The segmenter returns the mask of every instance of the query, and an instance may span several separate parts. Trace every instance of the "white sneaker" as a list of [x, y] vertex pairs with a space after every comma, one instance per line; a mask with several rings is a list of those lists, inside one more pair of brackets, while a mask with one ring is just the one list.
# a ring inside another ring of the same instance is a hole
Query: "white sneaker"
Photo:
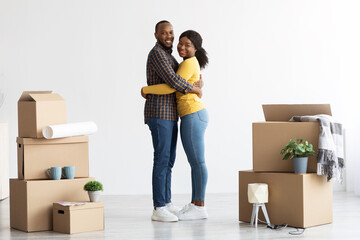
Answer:
[[178, 217], [171, 213], [167, 208], [168, 207], [157, 207], [157, 208], [153, 210], [153, 213], [151, 218], [153, 221], [170, 222], [176, 222], [178, 221]]
[[174, 203], [169, 202], [171, 203], [167, 203], [166, 206], [168, 210], [168, 211], [177, 216], [181, 209], [173, 204]]
[[205, 206], [197, 206], [193, 204], [189, 204], [185, 206], [183, 210], [181, 210], [178, 216], [179, 220], [191, 220], [204, 219], [208, 218], [208, 215]]
[[188, 210], [190, 206], [194, 205], [195, 206], [193, 203], [189, 203], [185, 205], [179, 212], [179, 214], [184, 212]]

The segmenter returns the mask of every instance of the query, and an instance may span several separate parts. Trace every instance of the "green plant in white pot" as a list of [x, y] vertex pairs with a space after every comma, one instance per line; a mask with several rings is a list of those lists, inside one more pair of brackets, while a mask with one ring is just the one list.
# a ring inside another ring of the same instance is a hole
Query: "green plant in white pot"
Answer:
[[84, 190], [87, 191], [88, 191], [89, 197], [91, 202], [98, 202], [102, 191], [103, 191], [103, 185], [98, 181], [88, 181], [84, 186]]
[[307, 141], [303, 139], [290, 139], [289, 143], [281, 150], [281, 154], [284, 155], [283, 160], [293, 159], [293, 164], [295, 173], [306, 173], [308, 158], [308, 156], [314, 156], [314, 154], [313, 145], [311, 144]]

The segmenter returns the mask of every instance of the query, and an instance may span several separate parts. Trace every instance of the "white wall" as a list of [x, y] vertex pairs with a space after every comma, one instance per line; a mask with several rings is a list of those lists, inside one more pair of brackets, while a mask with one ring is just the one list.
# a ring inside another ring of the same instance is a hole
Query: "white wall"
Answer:
[[[10, 177], [16, 177], [17, 101], [23, 90], [53, 90], [63, 96], [67, 102], [68, 122], [93, 120], [98, 124], [99, 132], [90, 137], [90, 174], [104, 183], [106, 194], [151, 194], [152, 144], [149, 130], [143, 122], [143, 111], [144, 101], [140, 96], [140, 87], [145, 85], [145, 70], [147, 54], [155, 42], [153, 34], [156, 22], [166, 19], [172, 22], [177, 36], [186, 29], [198, 30], [204, 38], [204, 48], [209, 52], [210, 66], [202, 73], [205, 81], [204, 98], [211, 118], [206, 137], [206, 154], [209, 173], [208, 192], [237, 192], [238, 182], [237, 178], [238, 170], [252, 169], [251, 122], [263, 120], [261, 103], [330, 103], [335, 117], [347, 125], [353, 126], [355, 117], [360, 117], [358, 112], [359, 94], [354, 85], [359, 79], [360, 50], [359, 46], [360, 38], [358, 29], [360, 4], [354, 0], [241, 0], [205, 1], [166, 1], [56, 0], [50, 1], [0, 0], [0, 89], [7, 94], [0, 118], [9, 121], [10, 149]], [[178, 154], [173, 176], [173, 193], [190, 193], [190, 170], [179, 139]]]

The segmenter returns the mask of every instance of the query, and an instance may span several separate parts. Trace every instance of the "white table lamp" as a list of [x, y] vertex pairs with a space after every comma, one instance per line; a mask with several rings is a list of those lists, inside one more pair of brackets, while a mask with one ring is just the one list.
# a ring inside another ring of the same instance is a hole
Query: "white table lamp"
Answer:
[[264, 183], [251, 183], [253, 184], [248, 184], [248, 201], [253, 204], [253, 209], [251, 219], [251, 225], [253, 225], [255, 221], [255, 227], [257, 227], [258, 219], [258, 213], [260, 206], [262, 210], [266, 220], [267, 225], [270, 225], [270, 221], [267, 213], [265, 205], [268, 201], [268, 185]]

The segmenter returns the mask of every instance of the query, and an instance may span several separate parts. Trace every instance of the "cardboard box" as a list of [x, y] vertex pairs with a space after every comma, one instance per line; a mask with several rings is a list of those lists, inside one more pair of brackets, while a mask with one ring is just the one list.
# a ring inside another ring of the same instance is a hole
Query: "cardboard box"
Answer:
[[60, 95], [56, 94], [51, 91], [24, 91], [20, 98], [18, 102], [18, 136], [21, 137], [39, 138], [43, 138], [42, 130], [45, 126], [55, 124], [62, 124], [66, 123], [66, 102]]
[[63, 206], [57, 203], [53, 203], [53, 231], [58, 232], [71, 234], [84, 232], [104, 230], [104, 202], [89, 202], [85, 205], [71, 206]]
[[6, 121], [0, 121], [0, 200], [7, 198], [9, 195], [9, 141], [8, 126], [8, 122]]
[[20, 230], [28, 232], [50, 230], [52, 230], [53, 224], [52, 220], [53, 206], [53, 202], [66, 201], [72, 201], [76, 202], [89, 201], [88, 193], [83, 190], [83, 186], [89, 181], [94, 180], [94, 178], [77, 178], [79, 179], [53, 180], [32, 180], [30, 181], [26, 180], [10, 179], [10, 227]]
[[[263, 109], [266, 122], [256, 122], [252, 124], [253, 146], [253, 170], [257, 172], [294, 172], [292, 162], [292, 160], [282, 160], [284, 156], [279, 153], [291, 139], [301, 138], [306, 140], [313, 145], [315, 152], [318, 148], [318, 143], [320, 131], [320, 126], [318, 122], [289, 122], [292, 116], [298, 116], [322, 114], [332, 115], [331, 114], [330, 104], [307, 104], [303, 105], [263, 105]], [[309, 156], [307, 171], [308, 173], [317, 172], [317, 166], [316, 153], [315, 156]]]
[[54, 139], [46, 139], [24, 138], [17, 138], [18, 164], [18, 178], [21, 179], [31, 180], [42, 179], [49, 179], [45, 171], [51, 167], [75, 166], [75, 177], [88, 177], [89, 175], [88, 136], [78, 136], [73, 137]]
[[[256, 173], [252, 171], [239, 171], [239, 221], [250, 222], [252, 210], [252, 204], [248, 203], [247, 188], [249, 183], [268, 183], [269, 201], [265, 204], [271, 223], [276, 225], [287, 224], [290, 226], [305, 228], [330, 223], [333, 221], [332, 206], [332, 183], [327, 181], [325, 176], [319, 176], [314, 173], [303, 174], [285, 173]], [[265, 219], [261, 211], [259, 211], [259, 219]]]

